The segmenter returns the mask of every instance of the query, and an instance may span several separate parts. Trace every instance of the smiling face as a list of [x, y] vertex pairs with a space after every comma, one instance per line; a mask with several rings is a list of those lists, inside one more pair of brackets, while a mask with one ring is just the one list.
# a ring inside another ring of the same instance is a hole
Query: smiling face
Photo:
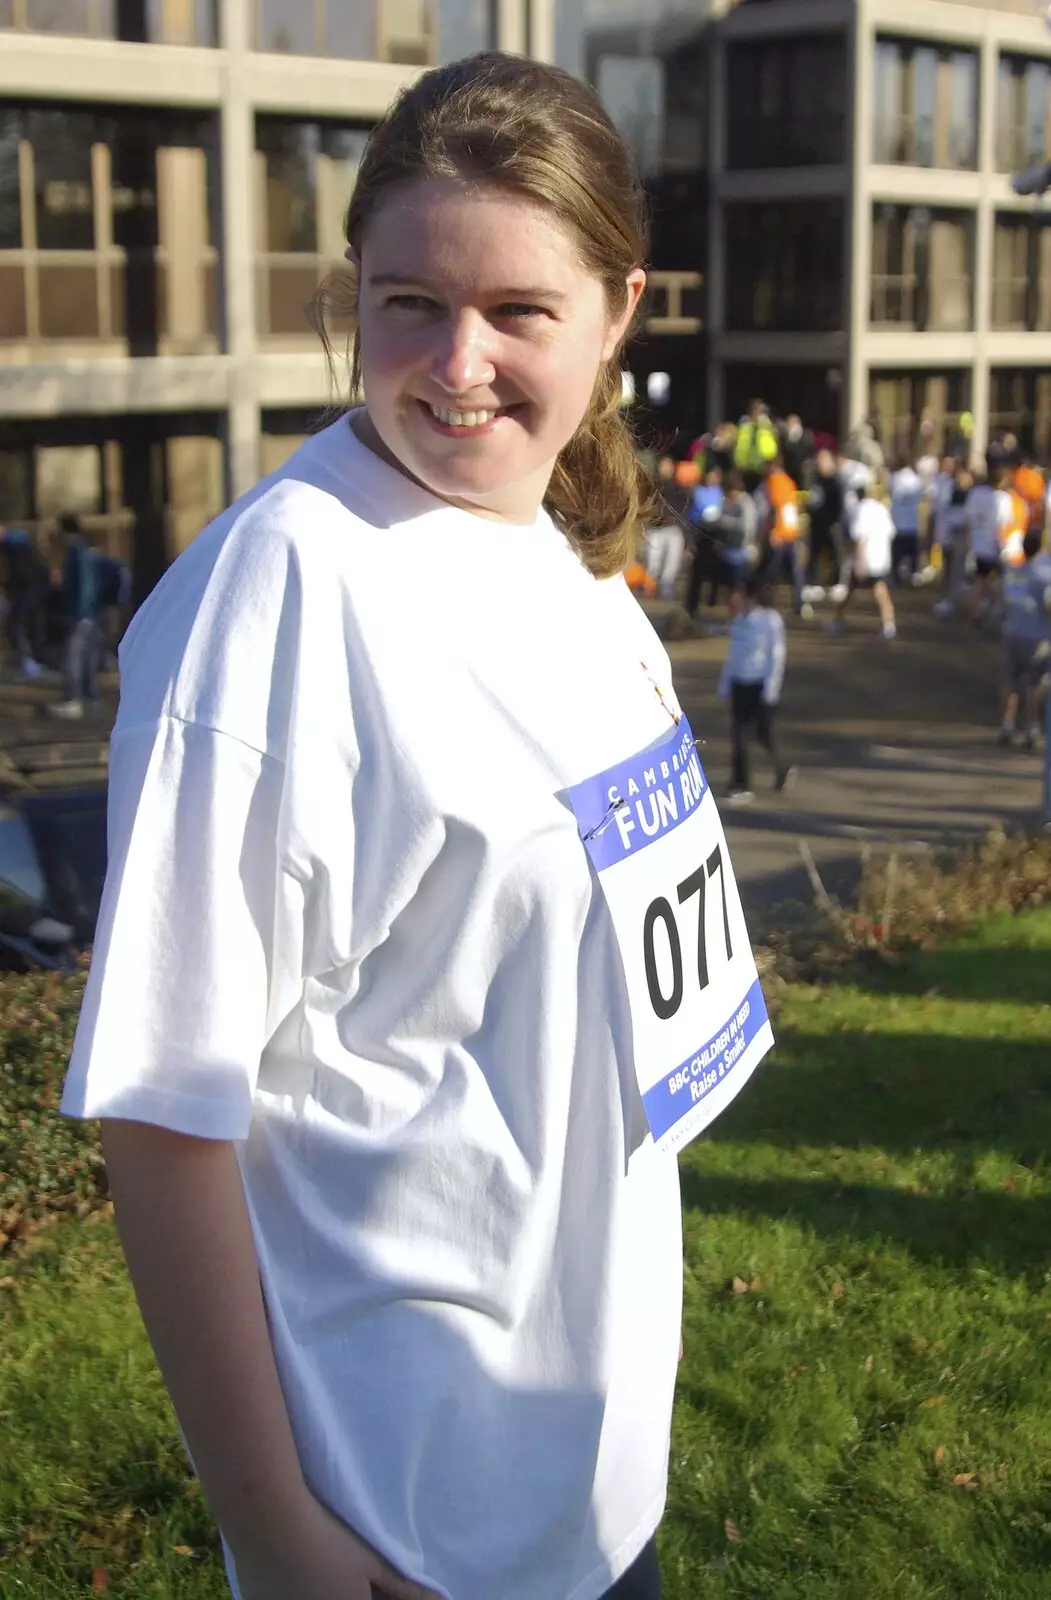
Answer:
[[369, 220], [361, 251], [358, 336], [368, 418], [381, 446], [405, 470], [445, 501], [499, 520], [530, 522], [542, 502], [557, 456], [576, 431], [589, 405], [599, 369], [616, 352], [646, 278], [639, 268], [626, 276], [624, 306], [611, 316], [603, 283], [581, 263], [575, 242], [550, 211], [526, 198], [489, 185], [426, 177], [396, 190]]

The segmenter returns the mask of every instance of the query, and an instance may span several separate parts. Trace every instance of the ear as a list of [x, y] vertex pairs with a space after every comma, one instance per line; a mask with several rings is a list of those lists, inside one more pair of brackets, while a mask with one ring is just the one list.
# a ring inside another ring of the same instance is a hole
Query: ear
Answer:
[[624, 308], [609, 325], [602, 352], [603, 363], [610, 360], [617, 350], [633, 318], [647, 281], [645, 271], [640, 267], [632, 270], [626, 277], [626, 300]]

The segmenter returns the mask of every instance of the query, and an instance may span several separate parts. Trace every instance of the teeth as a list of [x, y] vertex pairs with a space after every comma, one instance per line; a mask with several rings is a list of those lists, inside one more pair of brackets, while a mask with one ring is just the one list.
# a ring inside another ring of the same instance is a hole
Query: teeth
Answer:
[[444, 425], [449, 426], [474, 428], [484, 426], [498, 414], [492, 410], [456, 411], [431, 404], [429, 408], [436, 419]]

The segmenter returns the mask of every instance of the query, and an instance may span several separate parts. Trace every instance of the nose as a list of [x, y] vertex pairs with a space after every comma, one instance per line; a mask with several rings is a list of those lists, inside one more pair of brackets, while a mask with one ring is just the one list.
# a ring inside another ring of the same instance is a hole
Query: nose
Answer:
[[441, 327], [430, 370], [432, 380], [452, 395], [462, 395], [475, 388], [490, 384], [496, 375], [490, 345], [492, 330], [483, 318], [469, 310], [451, 313]]

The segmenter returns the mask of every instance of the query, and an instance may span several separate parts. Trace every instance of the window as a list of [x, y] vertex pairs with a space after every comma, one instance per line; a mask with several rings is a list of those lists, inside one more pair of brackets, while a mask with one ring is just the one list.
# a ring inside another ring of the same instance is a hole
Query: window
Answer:
[[299, 446], [324, 423], [324, 415], [315, 409], [265, 410], [261, 416], [261, 473], [266, 476], [280, 469]]
[[838, 164], [845, 160], [845, 88], [847, 81], [846, 46], [842, 36], [818, 36], [731, 43], [727, 53], [727, 163], [733, 169]]
[[[115, 355], [204, 353], [218, 348], [217, 253], [211, 239], [214, 128], [207, 122], [142, 112], [8, 108], [0, 111], [0, 364], [5, 360], [4, 343], [104, 341]], [[7, 359], [24, 359], [24, 354], [12, 350]]]
[[217, 42], [217, 0], [0, 0], [0, 28], [78, 36], [91, 36], [157, 44], [215, 46]]
[[998, 216], [995, 221], [991, 323], [994, 328], [1033, 331], [1051, 331], [1051, 224], [1039, 213], [1014, 213]]
[[33, 151], [35, 187], [36, 243], [41, 250], [92, 251], [95, 246], [94, 197], [92, 153], [96, 133], [95, 120], [90, 113], [51, 111], [33, 111], [26, 114], [24, 126], [26, 139]]
[[999, 170], [1006, 172], [1020, 171], [1051, 157], [1051, 62], [1001, 55], [998, 68], [997, 145], [997, 163]]
[[843, 247], [844, 217], [840, 201], [811, 201], [805, 202], [728, 204], [725, 209], [725, 236], [726, 328], [733, 330], [808, 331], [838, 331], [844, 327]]
[[122, 415], [5, 420], [0, 458], [0, 522], [13, 522], [33, 533], [48, 560], [56, 554], [51, 545], [57, 516], [70, 511], [79, 513], [88, 542], [134, 565], [137, 595], [144, 597], [173, 557], [228, 503], [221, 419], [216, 413], [171, 412], [159, 416], [136, 412]]
[[1015, 367], [1008, 369], [992, 369], [990, 375], [990, 436], [1002, 431], [1012, 431], [1018, 438], [1021, 449], [1046, 465], [1051, 465], [1051, 370]]
[[257, 275], [257, 320], [260, 333], [277, 336], [300, 335], [313, 338], [305, 311], [323, 278], [334, 268], [342, 266], [344, 249], [343, 221], [367, 137], [367, 129], [262, 117], [257, 121], [256, 156], [259, 269]]
[[377, 60], [413, 66], [427, 66], [456, 59], [492, 47], [495, 40], [493, 0], [354, 0], [255, 0], [256, 46], [261, 51], [300, 54], [318, 54], [351, 59]]
[[961, 369], [942, 372], [920, 371], [872, 371], [869, 380], [869, 414], [875, 419], [878, 437], [888, 459], [915, 459], [921, 440], [921, 424], [929, 421], [933, 429], [929, 447], [940, 456], [960, 441], [959, 418], [970, 409], [970, 372]]
[[882, 38], [877, 41], [875, 61], [873, 159], [879, 163], [971, 170], [977, 166], [978, 60], [975, 51]]
[[910, 328], [921, 331], [962, 331], [973, 327], [972, 267], [973, 253], [973, 218], [969, 213], [946, 211], [931, 212], [928, 208], [880, 204], [875, 207], [873, 222], [870, 319], [873, 326]]
[[[555, 59], [558, 65], [595, 86], [613, 122], [632, 148], [642, 178], [650, 184], [658, 185], [665, 175], [695, 173], [704, 167], [707, 111], [705, 27], [681, 0], [577, 0], [572, 4], [553, 4]], [[660, 265], [684, 269], [698, 264], [694, 261], [662, 259]], [[655, 196], [660, 208], [663, 196]]]

